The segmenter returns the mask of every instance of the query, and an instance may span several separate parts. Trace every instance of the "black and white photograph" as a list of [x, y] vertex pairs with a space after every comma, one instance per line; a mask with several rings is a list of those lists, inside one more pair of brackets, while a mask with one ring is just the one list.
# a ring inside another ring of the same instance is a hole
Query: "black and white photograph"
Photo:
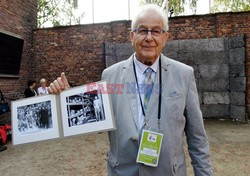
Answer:
[[106, 82], [104, 81], [94, 83], [96, 86], [91, 87], [91, 90], [85, 85], [72, 88], [69, 89], [60, 93], [61, 107], [62, 118], [63, 130], [64, 136], [68, 136], [87, 133], [111, 130], [115, 129], [115, 125], [113, 117], [113, 113], [109, 96], [103, 88], [102, 92], [98, 87], [106, 88]]
[[103, 108], [102, 97], [101, 93], [97, 93], [97, 89], [93, 91], [85, 92], [86, 93], [81, 93], [67, 97], [66, 96], [67, 107], [68, 119], [68, 123], [69, 127], [87, 124], [88, 123], [92, 123], [96, 122], [103, 121], [105, 120], [105, 116]]
[[44, 101], [46, 102], [42, 102], [28, 105], [19, 107], [17, 108], [18, 128], [19, 133], [23, 134], [34, 133], [44, 130], [46, 130], [53, 127], [52, 121], [51, 106], [51, 101]]
[[45, 140], [50, 139], [57, 138], [59, 137], [58, 116], [57, 111], [56, 96], [52, 95], [48, 95], [44, 96], [39, 96], [12, 101], [11, 112], [12, 122], [13, 138], [12, 136], [13, 145], [22, 144], [32, 142]]

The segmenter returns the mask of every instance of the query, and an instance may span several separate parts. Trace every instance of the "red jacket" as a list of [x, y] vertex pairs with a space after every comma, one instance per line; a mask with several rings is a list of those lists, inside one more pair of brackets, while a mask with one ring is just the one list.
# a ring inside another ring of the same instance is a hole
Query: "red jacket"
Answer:
[[3, 143], [6, 143], [7, 138], [7, 134], [6, 131], [11, 130], [11, 126], [7, 124], [3, 125], [5, 126], [0, 126], [0, 136], [1, 138]]

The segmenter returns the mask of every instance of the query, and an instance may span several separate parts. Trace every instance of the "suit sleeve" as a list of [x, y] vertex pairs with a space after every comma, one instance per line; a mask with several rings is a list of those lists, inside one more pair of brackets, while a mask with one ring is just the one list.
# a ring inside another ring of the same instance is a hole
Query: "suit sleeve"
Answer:
[[211, 163], [210, 154], [210, 152], [208, 140], [204, 127], [202, 114], [200, 108], [199, 100], [196, 85], [193, 70], [193, 68], [190, 74], [190, 79], [188, 87], [185, 112], [186, 120], [185, 132], [187, 137], [187, 141], [189, 153], [191, 158], [191, 162], [194, 170], [195, 176], [212, 176], [213, 174]]
[[107, 81], [106, 78], [107, 80], [106, 75], [106, 70], [107, 69], [103, 70], [101, 77], [101, 80], [105, 81], [103, 80]]

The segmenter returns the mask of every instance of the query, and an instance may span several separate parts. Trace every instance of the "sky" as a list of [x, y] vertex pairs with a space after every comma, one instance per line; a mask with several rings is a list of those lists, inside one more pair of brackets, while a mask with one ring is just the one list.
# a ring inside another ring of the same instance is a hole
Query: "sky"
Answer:
[[[78, 9], [75, 14], [79, 14], [83, 12], [84, 12], [84, 17], [81, 21], [81, 24], [98, 23], [103, 22], [107, 22], [121, 20], [132, 20], [139, 8], [139, 0], [78, 0]], [[205, 14], [209, 13], [209, 0], [198, 0], [197, 5], [197, 13], [195, 14]], [[190, 10], [186, 10], [184, 15], [192, 15], [192, 13]], [[92, 4], [94, 4], [94, 16], [93, 13], [93, 8]], [[130, 6], [129, 4], [130, 1]]]
[[[82, 16], [80, 15], [84, 13], [83, 19], [82, 17], [80, 23], [81, 24], [87, 24], [98, 23], [115, 21], [122, 20], [132, 20], [138, 11], [140, 6], [140, 0], [78, 0], [78, 7], [79, 8], [74, 11], [74, 15], [77, 17]], [[212, 0], [198, 0], [197, 3], [197, 10], [196, 14], [208, 14], [209, 12], [209, 1], [214, 1]], [[185, 8], [185, 12], [181, 15], [193, 15], [193, 12], [189, 9], [188, 4]], [[44, 27], [52, 27], [53, 25], [51, 21], [47, 21], [44, 25]]]

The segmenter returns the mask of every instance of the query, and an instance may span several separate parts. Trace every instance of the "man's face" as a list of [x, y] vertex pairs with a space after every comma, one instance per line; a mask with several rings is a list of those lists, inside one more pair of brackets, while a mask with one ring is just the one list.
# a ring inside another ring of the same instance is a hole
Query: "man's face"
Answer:
[[[136, 27], [137, 31], [137, 32], [131, 32], [130, 34], [130, 38], [133, 46], [136, 53], [136, 57], [145, 64], [149, 65], [153, 64], [156, 59], [157, 59], [165, 45], [165, 43], [168, 37], [168, 33], [166, 32], [162, 32], [163, 26], [163, 22], [160, 16], [151, 12], [147, 13], [142, 13], [138, 19]], [[161, 32], [161, 34], [159, 35], [153, 35], [150, 31], [149, 33], [145, 35], [141, 34], [137, 30], [156, 30]]]

